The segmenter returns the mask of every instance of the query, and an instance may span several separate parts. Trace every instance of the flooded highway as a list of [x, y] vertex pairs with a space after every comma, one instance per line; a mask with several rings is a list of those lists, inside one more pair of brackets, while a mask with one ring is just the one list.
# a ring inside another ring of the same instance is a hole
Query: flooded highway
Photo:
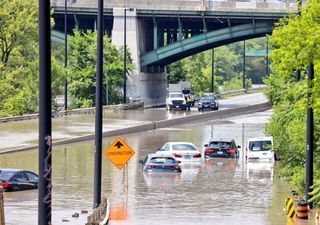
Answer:
[[[128, 135], [121, 136], [136, 152], [125, 168], [119, 170], [108, 159], [102, 158], [102, 190], [103, 196], [107, 197], [111, 205], [109, 225], [136, 225], [147, 224], [180, 225], [203, 224], [216, 224], [227, 225], [232, 224], [277, 225], [287, 224], [286, 216], [283, 211], [285, 199], [290, 196], [290, 190], [284, 182], [274, 176], [274, 167], [269, 164], [246, 164], [243, 159], [243, 150], [241, 150], [239, 159], [216, 159], [204, 160], [200, 163], [182, 164], [182, 173], [178, 175], [155, 175], [142, 173], [141, 166], [138, 161], [164, 144], [169, 141], [185, 141], [192, 142], [201, 150], [210, 137], [221, 138], [234, 138], [237, 145], [244, 146], [248, 138], [264, 135], [264, 126], [272, 112], [268, 111], [230, 118], [220, 121], [211, 121], [175, 126], [168, 128]], [[90, 141], [61, 146], [53, 147], [53, 167], [52, 224], [56, 225], [65, 224], [85, 224], [88, 214], [81, 214], [77, 219], [71, 215], [82, 210], [92, 210], [93, 202], [93, 177], [94, 141]], [[37, 225], [37, 190], [19, 192], [4, 193], [6, 225]], [[0, 155], [0, 167], [15, 167], [38, 171], [38, 154], [36, 150], [31, 151]], [[104, 138], [103, 147], [105, 150], [115, 138]], [[302, 224], [309, 225], [315, 224], [311, 220]]]
[[[104, 132], [142, 124], [152, 121], [156, 121], [175, 118], [199, 113], [195, 106], [191, 111], [168, 111], [163, 108], [157, 108], [147, 109], [118, 111], [108, 110], [104, 110], [103, 127]], [[20, 121], [5, 123], [0, 123], [0, 151], [1, 151], [38, 144], [38, 120], [33, 119], [31, 120]], [[93, 134], [95, 129], [94, 123], [95, 121], [95, 114], [91, 114], [73, 115], [73, 116], [53, 118], [52, 121], [52, 135], [54, 141], [65, 139], [73, 138], [85, 135]], [[262, 93], [254, 93], [245, 95], [237, 96], [226, 99], [219, 100], [220, 106], [219, 110], [227, 109], [242, 106], [246, 106], [251, 104], [255, 104], [268, 101]]]

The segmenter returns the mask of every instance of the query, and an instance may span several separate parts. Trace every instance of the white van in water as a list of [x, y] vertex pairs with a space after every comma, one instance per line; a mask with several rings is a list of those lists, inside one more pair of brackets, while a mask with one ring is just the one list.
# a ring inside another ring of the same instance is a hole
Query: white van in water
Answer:
[[246, 149], [246, 157], [248, 161], [254, 160], [273, 161], [274, 161], [275, 157], [275, 155], [273, 149], [273, 141], [272, 137], [259, 137], [255, 138], [252, 138], [248, 139]]

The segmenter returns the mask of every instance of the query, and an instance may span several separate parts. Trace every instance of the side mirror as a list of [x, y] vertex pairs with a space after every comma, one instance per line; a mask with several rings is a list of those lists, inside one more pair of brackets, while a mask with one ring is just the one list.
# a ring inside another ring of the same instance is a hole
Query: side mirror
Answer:
[[208, 147], [208, 144], [205, 144], [204, 147]]
[[238, 144], [237, 148], [241, 148], [240, 144], [239, 146]]
[[177, 160], [177, 163], [181, 163], [181, 161], [179, 160]]
[[144, 160], [139, 160], [139, 163], [143, 164], [144, 162]]
[[165, 151], [163, 149], [157, 148], [156, 151]]

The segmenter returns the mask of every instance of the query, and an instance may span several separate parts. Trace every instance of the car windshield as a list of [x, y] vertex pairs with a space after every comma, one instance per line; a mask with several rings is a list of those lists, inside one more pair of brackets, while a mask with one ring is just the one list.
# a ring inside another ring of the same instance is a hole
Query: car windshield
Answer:
[[203, 96], [205, 97], [201, 97], [201, 101], [211, 101], [215, 100], [215, 97], [213, 96]]
[[172, 147], [173, 150], [183, 151], [188, 150], [193, 150], [191, 151], [197, 150], [193, 145], [185, 144], [173, 144]]
[[183, 94], [179, 93], [174, 93], [176, 94], [170, 94], [169, 97], [172, 98], [183, 98]]
[[0, 170], [0, 180], [5, 180], [5, 181], [11, 178], [12, 176], [15, 172], [13, 171], [6, 171]]
[[272, 142], [270, 140], [266, 140], [264, 141], [250, 141], [249, 144], [249, 149], [252, 151], [267, 151], [272, 149]]
[[229, 142], [220, 141], [216, 141], [214, 142], [210, 142], [209, 146], [207, 147], [212, 148], [229, 148], [231, 147], [231, 143]]
[[168, 157], [154, 157], [156, 158], [152, 158], [150, 161], [150, 163], [157, 164], [171, 164], [175, 163], [175, 159]]

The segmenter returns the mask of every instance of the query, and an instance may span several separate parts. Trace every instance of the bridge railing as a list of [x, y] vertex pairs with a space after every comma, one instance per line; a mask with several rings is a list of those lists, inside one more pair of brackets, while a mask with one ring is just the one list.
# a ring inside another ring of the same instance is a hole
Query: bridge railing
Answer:
[[[179, 10], [206, 11], [233, 11], [240, 12], [238, 11], [251, 12], [297, 12], [297, 0], [121, 0], [104, 0], [104, 8], [121, 8], [126, 7], [149, 10]], [[97, 8], [97, 1], [87, 0], [69, 0], [68, 7], [81, 8]], [[64, 7], [64, 0], [52, 0], [52, 7]]]

